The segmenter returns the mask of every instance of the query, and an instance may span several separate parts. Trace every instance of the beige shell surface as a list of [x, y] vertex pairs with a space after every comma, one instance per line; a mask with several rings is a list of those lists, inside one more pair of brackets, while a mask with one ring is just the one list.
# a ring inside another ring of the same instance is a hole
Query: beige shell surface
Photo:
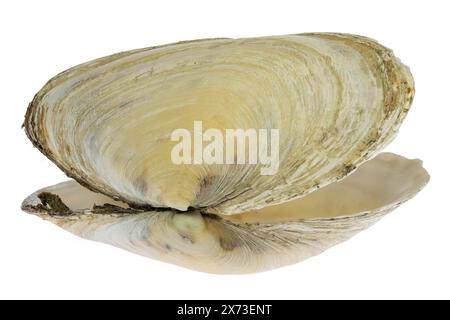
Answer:
[[[408, 69], [389, 50], [369, 38], [339, 34], [302, 34], [282, 36], [240, 39], [215, 39], [186, 42], [125, 52], [86, 63], [63, 72], [48, 82], [29, 106], [24, 125], [28, 136], [36, 146], [70, 176], [90, 189], [124, 201], [136, 208], [140, 206], [183, 209], [193, 208], [220, 215], [230, 215], [255, 210], [295, 199], [343, 178], [373, 156], [393, 138], [411, 103], [414, 91], [413, 81]], [[194, 121], [202, 121], [205, 128], [280, 129], [280, 166], [276, 175], [266, 176], [260, 175], [260, 165], [175, 165], [170, 160], [170, 151], [174, 143], [170, 141], [170, 133], [179, 128], [191, 128]]]
[[264, 271], [301, 261], [347, 239], [378, 221], [382, 217], [416, 194], [428, 181], [429, 177], [419, 160], [410, 160], [391, 153], [383, 153], [361, 165], [356, 171], [341, 181], [329, 185], [302, 198], [280, 205], [238, 215], [213, 216], [199, 210], [183, 213], [167, 209], [148, 211], [131, 209], [126, 205], [84, 188], [73, 180], [43, 189], [29, 196], [21, 205], [24, 210], [54, 223], [68, 231], [83, 238], [103, 242], [138, 254], [200, 271], [215, 273], [248, 273]]

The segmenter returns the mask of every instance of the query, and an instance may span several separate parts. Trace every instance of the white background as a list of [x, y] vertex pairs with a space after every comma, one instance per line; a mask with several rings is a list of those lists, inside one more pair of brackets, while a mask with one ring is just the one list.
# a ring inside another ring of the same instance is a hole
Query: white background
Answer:
[[[450, 245], [449, 172], [450, 88], [449, 1], [443, 1], [294, 1], [141, 1], [2, 1], [0, 5], [0, 93], [1, 127], [0, 298], [151, 298], [155, 299], [184, 298], [238, 299], [325, 298], [450, 298]], [[80, 239], [47, 222], [21, 212], [20, 204], [24, 197], [42, 187], [66, 180], [65, 175], [30, 144], [21, 127], [27, 104], [50, 77], [67, 68], [85, 61], [120, 51], [183, 40], [212, 37], [242, 37], [298, 33], [312, 31], [329, 31], [355, 33], [374, 38], [392, 49], [411, 69], [416, 81], [416, 97], [411, 110], [397, 138], [387, 149], [411, 158], [422, 158], [431, 176], [431, 182], [418, 196], [368, 230], [318, 256], [299, 264], [260, 274], [237, 276], [220, 276], [200, 273], [145, 258], [102, 244]]]

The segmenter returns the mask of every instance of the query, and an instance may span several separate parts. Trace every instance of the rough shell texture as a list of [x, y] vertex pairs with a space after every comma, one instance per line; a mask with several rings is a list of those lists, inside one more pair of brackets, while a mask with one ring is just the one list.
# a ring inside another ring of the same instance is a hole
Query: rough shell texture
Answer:
[[[89, 62], [63, 72], [48, 82], [30, 104], [24, 125], [29, 138], [40, 150], [70, 176], [86, 187], [126, 202], [135, 207], [164, 207], [185, 210], [191, 207], [217, 214], [236, 214], [295, 199], [343, 178], [373, 156], [393, 138], [411, 103], [414, 91], [412, 78], [408, 70], [389, 50], [370, 39], [358, 36], [338, 34], [302, 34], [263, 38], [199, 40], [125, 52]], [[280, 129], [280, 165], [277, 175], [261, 176], [259, 165], [174, 165], [170, 160], [170, 133], [177, 128], [191, 128], [194, 120], [202, 120], [204, 128], [251, 128]]]
[[215, 216], [198, 211], [182, 213], [168, 209], [148, 211], [128, 208], [126, 204], [118, 202], [82, 187], [74, 181], [69, 181], [38, 191], [27, 198], [23, 203], [22, 208], [81, 237], [110, 244], [135, 253], [201, 271], [216, 273], [247, 273], [263, 271], [301, 261], [347, 239], [376, 222], [386, 214], [416, 194], [427, 182], [429, 177], [419, 160], [411, 160], [389, 153], [383, 153], [359, 167], [354, 173], [339, 182], [334, 183], [298, 200], [254, 212], [230, 216]]

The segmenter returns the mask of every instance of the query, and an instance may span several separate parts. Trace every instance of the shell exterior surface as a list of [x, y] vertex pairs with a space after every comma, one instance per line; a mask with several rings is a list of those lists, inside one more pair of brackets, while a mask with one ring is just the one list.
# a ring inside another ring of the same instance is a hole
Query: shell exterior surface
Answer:
[[[430, 179], [419, 160], [410, 160], [391, 153], [377, 154], [395, 135], [411, 104], [414, 93], [413, 79], [407, 68], [386, 48], [369, 38], [345, 34], [315, 33], [244, 39], [209, 39], [183, 42], [124, 52], [85, 63], [63, 72], [50, 80], [36, 95], [27, 110], [24, 127], [32, 143], [69, 176], [75, 179], [37, 191], [25, 199], [22, 205], [23, 210], [50, 221], [80, 237], [113, 245], [138, 254], [196, 270], [215, 273], [249, 273], [263, 271], [297, 262], [317, 254], [363, 230], [416, 194]], [[175, 143], [170, 136], [177, 129], [193, 130], [193, 122], [202, 122], [203, 130], [252, 129], [279, 130], [279, 165], [274, 175], [261, 175], [262, 164], [174, 164], [171, 157]]]
[[[220, 215], [231, 215], [259, 209], [298, 198], [345, 177], [364, 162], [372, 157], [393, 138], [411, 103], [414, 91], [412, 78], [408, 69], [387, 49], [370, 39], [358, 36], [338, 34], [301, 34], [272, 37], [237, 39], [213, 39], [179, 43], [125, 52], [86, 63], [63, 72], [48, 82], [30, 104], [24, 125], [28, 136], [37, 147], [71, 177], [90, 189], [126, 202], [135, 207], [158, 207], [182, 210], [196, 208]], [[172, 131], [179, 128], [191, 129], [194, 121], [202, 121], [204, 128], [280, 129], [279, 168], [277, 174], [266, 176], [260, 174], [261, 165], [176, 165], [171, 162], [170, 151], [174, 144], [169, 138]]]
[[[23, 203], [23, 209], [51, 222], [80, 237], [110, 244], [138, 254], [196, 270], [214, 273], [248, 273], [264, 271], [301, 261], [347, 239], [378, 221], [383, 216], [416, 194], [427, 182], [429, 177], [419, 160], [409, 160], [391, 153], [383, 153], [362, 165], [348, 177], [297, 200], [262, 210], [258, 213], [252, 212], [232, 216], [226, 215], [219, 217], [197, 211], [182, 213], [169, 209], [154, 211], [131, 209], [126, 205], [84, 188], [72, 180], [39, 191], [29, 196]], [[51, 201], [43, 196], [49, 194], [60, 199]]]

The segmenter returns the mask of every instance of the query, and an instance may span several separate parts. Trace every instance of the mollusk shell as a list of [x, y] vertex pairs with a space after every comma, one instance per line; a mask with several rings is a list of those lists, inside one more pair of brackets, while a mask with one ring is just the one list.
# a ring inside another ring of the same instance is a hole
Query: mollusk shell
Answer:
[[[251, 273], [264, 271], [298, 262], [315, 255], [334, 245], [344, 241], [373, 224], [385, 215], [416, 194], [427, 182], [429, 177], [419, 160], [409, 160], [391, 153], [383, 153], [364, 164], [348, 177], [297, 200], [273, 207], [269, 211], [251, 212], [243, 215], [217, 216], [203, 213], [199, 210], [185, 213], [173, 210], [133, 211], [124, 204], [84, 188], [73, 180], [40, 190], [28, 197], [21, 206], [24, 210], [52, 222], [70, 232], [83, 238], [103, 242], [138, 254], [204, 272], [227, 274]], [[62, 204], [42, 200], [42, 193], [56, 195], [71, 212], [61, 209]]]
[[[24, 124], [27, 135], [35, 146], [74, 180], [39, 190], [25, 199], [22, 208], [81, 237], [110, 244], [138, 254], [197, 270], [215, 273], [247, 273], [263, 271], [301, 261], [347, 239], [376, 222], [387, 213], [415, 195], [430, 179], [419, 160], [409, 160], [391, 153], [376, 154], [394, 137], [412, 102], [415, 87], [410, 72], [388, 49], [365, 37], [343, 34], [318, 33], [243, 39], [211, 39], [190, 41], [124, 52], [85, 63], [63, 72], [52, 79], [38, 92], [28, 108]], [[174, 164], [170, 157], [174, 142], [170, 140], [172, 131], [182, 128], [191, 129], [194, 121], [202, 121], [203, 129], [279, 129], [279, 167], [275, 175], [261, 175], [261, 164]]]
[[[338, 34], [301, 34], [284, 36], [238, 39], [213, 39], [185, 42], [125, 52], [89, 62], [63, 72], [48, 82], [30, 104], [24, 125], [29, 138], [39, 149], [71, 177], [90, 189], [124, 201], [135, 207], [165, 207], [184, 211], [190, 208], [205, 209], [214, 214], [236, 214], [295, 199], [345, 177], [365, 161], [372, 157], [393, 138], [411, 103], [414, 91], [412, 78], [408, 69], [387, 49], [370, 39], [358, 36]], [[214, 164], [210, 165], [176, 165], [171, 162], [170, 151], [174, 144], [170, 139], [171, 132], [179, 128], [190, 128], [195, 120], [202, 121], [204, 128], [280, 129], [279, 168], [276, 175], [260, 175], [261, 165]]]

